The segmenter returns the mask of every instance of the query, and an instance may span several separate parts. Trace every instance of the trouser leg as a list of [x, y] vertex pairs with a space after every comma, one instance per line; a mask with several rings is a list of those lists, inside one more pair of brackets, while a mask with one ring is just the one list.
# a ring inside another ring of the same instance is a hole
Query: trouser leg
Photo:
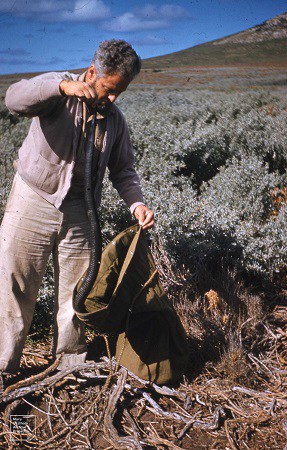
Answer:
[[60, 212], [53, 207], [35, 193], [17, 174], [15, 177], [0, 230], [0, 321], [1, 325], [0, 342], [0, 370], [7, 371], [13, 371], [18, 368], [25, 340], [32, 320], [36, 298], [45, 270], [48, 258], [52, 248], [59, 226]]
[[85, 204], [83, 199], [66, 199], [61, 208], [63, 215], [63, 219], [57, 242], [53, 252], [54, 259], [55, 277], [56, 302], [55, 309], [54, 344], [56, 355], [65, 353], [60, 364], [60, 368], [68, 367], [85, 361], [86, 354], [86, 347], [83, 323], [78, 319], [73, 310], [72, 303], [74, 290], [78, 282], [88, 267], [90, 258], [90, 246], [89, 241], [90, 231], [90, 227], [86, 213]]

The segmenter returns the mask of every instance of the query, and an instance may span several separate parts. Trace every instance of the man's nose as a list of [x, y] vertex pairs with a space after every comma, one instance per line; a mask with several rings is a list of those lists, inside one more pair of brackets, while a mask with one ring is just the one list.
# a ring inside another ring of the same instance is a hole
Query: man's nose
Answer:
[[108, 98], [111, 103], [112, 103], [116, 100], [117, 96], [116, 94], [112, 94], [108, 95]]

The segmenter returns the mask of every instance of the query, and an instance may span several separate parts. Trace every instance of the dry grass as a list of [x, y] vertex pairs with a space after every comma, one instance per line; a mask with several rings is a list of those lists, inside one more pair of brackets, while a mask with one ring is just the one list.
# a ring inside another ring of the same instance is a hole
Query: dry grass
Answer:
[[[154, 251], [156, 258], [160, 263], [163, 283], [173, 299], [188, 336], [190, 352], [189, 369], [180, 385], [172, 389], [149, 384], [137, 378], [123, 368], [117, 371], [116, 363], [103, 356], [105, 351], [99, 337], [91, 333], [89, 346], [94, 359], [91, 363], [69, 370], [56, 372], [55, 366], [49, 367], [49, 343], [36, 343], [31, 340], [24, 353], [21, 370], [17, 377], [9, 380], [10, 386], [4, 393], [1, 403], [3, 431], [0, 435], [1, 448], [74, 449], [122, 449], [179, 448], [199, 450], [204, 448], [215, 449], [283, 449], [287, 432], [286, 416], [287, 406], [287, 331], [286, 326], [287, 308], [283, 301], [280, 305], [274, 302], [267, 307], [265, 300], [258, 294], [248, 294], [243, 285], [237, 282], [235, 274], [223, 272], [216, 279], [214, 275], [197, 276], [174, 270], [159, 245]], [[36, 430], [32, 430], [33, 441], [12, 443], [10, 429], [11, 415], [28, 414], [36, 416]]]

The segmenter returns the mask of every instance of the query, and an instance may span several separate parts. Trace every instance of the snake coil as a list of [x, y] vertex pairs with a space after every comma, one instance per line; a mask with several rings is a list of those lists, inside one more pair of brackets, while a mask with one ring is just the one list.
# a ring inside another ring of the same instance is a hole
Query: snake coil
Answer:
[[102, 250], [102, 238], [101, 231], [97, 209], [95, 204], [94, 195], [93, 168], [97, 166], [99, 151], [95, 151], [94, 147], [95, 143], [94, 141], [96, 122], [96, 114], [94, 114], [91, 122], [85, 153], [85, 199], [87, 216], [90, 223], [90, 237], [91, 253], [89, 267], [84, 277], [83, 277], [81, 286], [77, 293], [74, 296], [73, 301], [73, 305], [75, 312], [84, 313], [86, 312], [85, 301], [92, 288], [97, 277], [101, 260]]

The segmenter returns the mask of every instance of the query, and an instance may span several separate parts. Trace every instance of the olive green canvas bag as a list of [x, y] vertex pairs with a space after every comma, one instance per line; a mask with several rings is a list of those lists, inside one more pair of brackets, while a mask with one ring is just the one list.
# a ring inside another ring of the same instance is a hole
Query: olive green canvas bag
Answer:
[[[164, 292], [153, 258], [141, 227], [135, 225], [121, 232], [104, 250], [98, 275], [92, 289], [85, 302], [86, 313], [77, 313], [79, 318], [99, 333], [117, 335], [116, 352], [115, 356], [118, 362], [135, 374], [143, 379], [162, 384], [174, 382], [181, 378], [185, 369], [187, 360], [187, 347], [185, 334], [180, 321], [171, 303]], [[80, 281], [76, 289], [80, 289]]]

